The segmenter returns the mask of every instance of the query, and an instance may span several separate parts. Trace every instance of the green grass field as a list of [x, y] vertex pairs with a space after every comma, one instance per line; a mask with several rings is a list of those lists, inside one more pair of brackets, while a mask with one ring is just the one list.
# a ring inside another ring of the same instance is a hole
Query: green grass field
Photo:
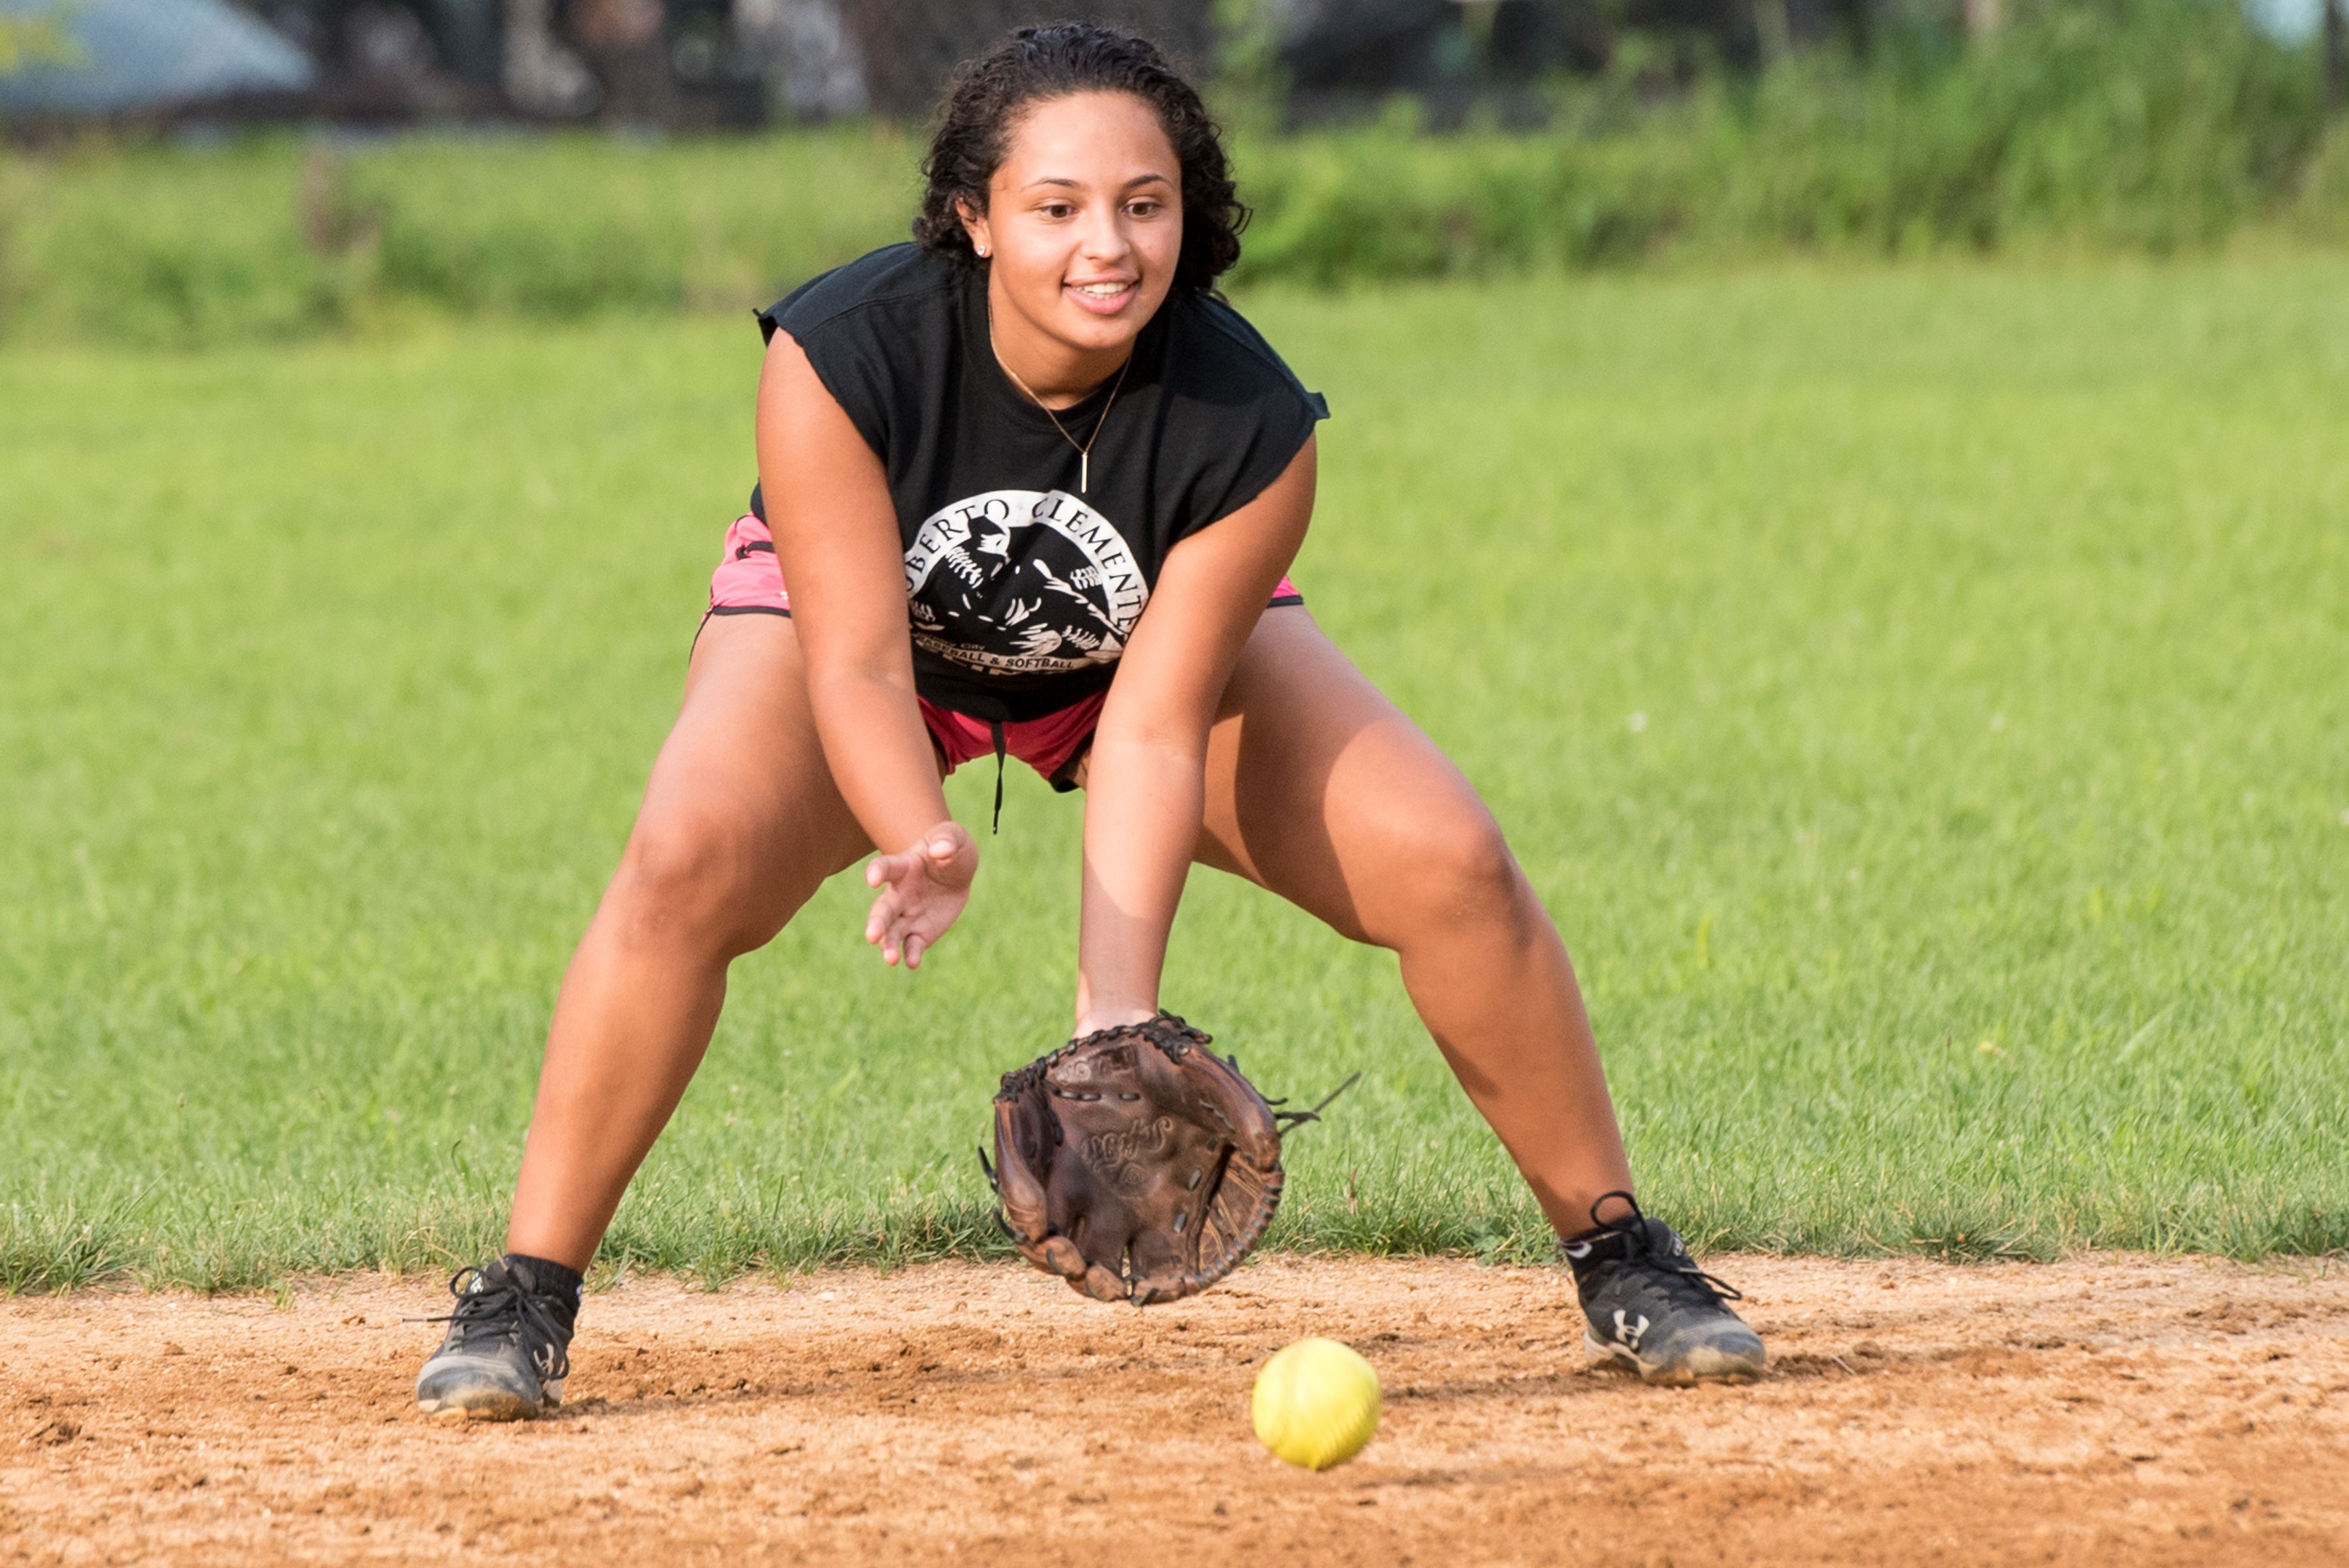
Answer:
[[[2349, 261], [2292, 258], [2156, 269], [1799, 271], [1244, 300], [1332, 408], [1319, 517], [1298, 574], [1319, 617], [1485, 788], [1578, 958], [1651, 1202], [1708, 1246], [2042, 1255], [2079, 1243], [2256, 1254], [2349, 1246]], [[746, 489], [757, 336], [747, 320], [459, 328], [385, 344], [163, 354], [37, 350], [0, 358], [0, 1286], [47, 1288], [104, 1275], [234, 1287], [304, 1270], [466, 1261], [497, 1233], [559, 971], [613, 863], [674, 701], [718, 536]], [[699, 1272], [995, 1248], [975, 1159], [994, 1075], [1055, 1041], [1068, 1019], [1079, 807], [1019, 774], [968, 919], [918, 977], [886, 971], [857, 939], [862, 888], [835, 885], [771, 949], [742, 961], [709, 1065], [623, 1211], [605, 1260]], [[1271, 1091], [1316, 1092], [1359, 1067], [1365, 1083], [1297, 1145], [1280, 1245], [1542, 1255], [1540, 1219], [1422, 1033], [1384, 954], [1353, 949], [1248, 888], [1199, 872], [1176, 933], [1167, 1000], [1216, 1031]], [[953, 784], [966, 820], [982, 815], [992, 778], [974, 769]]]

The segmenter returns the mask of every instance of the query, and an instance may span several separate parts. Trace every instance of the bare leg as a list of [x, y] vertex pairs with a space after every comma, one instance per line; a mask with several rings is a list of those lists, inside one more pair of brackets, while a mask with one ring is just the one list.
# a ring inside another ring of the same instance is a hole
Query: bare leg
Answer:
[[585, 1270], [639, 1164], [669, 1118], [705, 1053], [723, 1002], [730, 961], [770, 941], [825, 877], [853, 863], [869, 847], [826, 769], [811, 714], [800, 648], [788, 618], [749, 614], [711, 619], [696, 647], [681, 713], [660, 753], [622, 861], [566, 972], [554, 1012], [508, 1231], [507, 1249]]
[[1412, 1001], [1465, 1089], [1506, 1147], [1554, 1227], [1566, 1235], [1589, 1228], [1594, 1202], [1633, 1185], [1590, 1026], [1563, 942], [1485, 805], [1458, 769], [1352, 665], [1300, 607], [1268, 610], [1242, 654], [1209, 743], [1205, 826], [1198, 860], [1257, 882], [1355, 940], [1394, 950]]

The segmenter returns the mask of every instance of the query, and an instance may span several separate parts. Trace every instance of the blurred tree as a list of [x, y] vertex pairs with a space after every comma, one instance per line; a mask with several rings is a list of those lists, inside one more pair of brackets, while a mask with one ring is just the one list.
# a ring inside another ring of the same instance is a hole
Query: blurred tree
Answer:
[[[1471, 112], [1495, 113], [1504, 123], [1547, 118], [1548, 101], [1537, 85], [1558, 71], [1594, 72], [1607, 67], [1626, 0], [1274, 0], [1259, 5], [1257, 26], [1271, 35], [1271, 49], [1292, 121], [1355, 118], [1400, 92], [1414, 96], [1435, 128], [1456, 124]], [[1660, 0], [1666, 5], [1711, 5], [1718, 0]]]
[[1853, 55], [1864, 56], [1873, 48], [1878, 30], [1878, 0], [1809, 0], [1806, 8], [1815, 11], [1826, 18], [1827, 33], [1839, 38]]
[[1255, 105], [1268, 105], [1286, 92], [1288, 83], [1280, 63], [1281, 29], [1276, 0], [1213, 0], [1211, 14], [1215, 51], [1213, 78], [1224, 93]]
[[274, 27], [305, 50], [319, 67], [328, 111], [345, 118], [398, 120], [449, 115], [492, 113], [505, 108], [503, 0], [276, 0], [264, 8]]
[[866, 94], [874, 111], [895, 119], [919, 119], [930, 112], [947, 76], [958, 61], [981, 50], [1014, 27], [1065, 19], [1073, 13], [1133, 28], [1167, 49], [1185, 67], [1203, 69], [1212, 63], [1214, 0], [1109, 0], [1104, 4], [1072, 5], [1066, 0], [840, 0], [840, 16], [864, 60]]
[[63, 5], [49, 12], [21, 15], [0, 15], [0, 74], [7, 74], [34, 64], [63, 61], [71, 57], [71, 46], [59, 22]]
[[801, 120], [817, 121], [867, 112], [869, 106], [864, 59], [833, 0], [734, 0], [729, 22], [730, 46], [763, 78], [768, 93], [781, 109]]
[[400, 119], [522, 114], [534, 119], [573, 120], [596, 117], [611, 124], [675, 126], [754, 123], [764, 117], [761, 38], [738, 47], [731, 0], [244, 0], [267, 6], [272, 21], [317, 59], [326, 77], [329, 111], [344, 118]]
[[553, 0], [506, 0], [500, 78], [508, 99], [525, 115], [552, 119], [575, 119], [593, 111], [602, 92], [588, 67], [555, 34]]
[[1703, 47], [1722, 63], [1738, 73], [1750, 73], [1762, 66], [1762, 36], [1754, 0], [1625, 0], [1621, 16], [1625, 27]]
[[2344, 5], [2349, 5], [2349, 0], [2323, 0], [2323, 54], [2324, 65], [2324, 104], [2327, 116], [2337, 116], [2349, 101], [2349, 16], [2344, 16]]
[[666, 17], [661, 0], [570, 0], [566, 12], [567, 31], [590, 63], [601, 85], [601, 117], [609, 124], [652, 126], [667, 122], [675, 117], [677, 86], [662, 40]]

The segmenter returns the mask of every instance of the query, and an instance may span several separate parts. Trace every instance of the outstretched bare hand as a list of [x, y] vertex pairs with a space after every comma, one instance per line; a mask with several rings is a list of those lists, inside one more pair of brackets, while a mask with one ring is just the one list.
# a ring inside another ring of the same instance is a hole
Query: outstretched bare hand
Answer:
[[867, 917], [865, 940], [880, 946], [885, 962], [917, 969], [925, 952], [950, 928], [967, 903], [978, 863], [976, 841], [957, 824], [950, 820], [938, 824], [902, 853], [876, 855], [865, 868], [867, 885], [880, 890]]

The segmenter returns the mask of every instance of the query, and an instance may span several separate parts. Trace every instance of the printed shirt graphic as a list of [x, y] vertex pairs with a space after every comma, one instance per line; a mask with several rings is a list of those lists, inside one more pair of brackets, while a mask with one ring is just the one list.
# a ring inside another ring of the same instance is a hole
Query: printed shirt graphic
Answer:
[[916, 647], [975, 671], [1003, 673], [1068, 672], [1116, 660], [1149, 598], [1149, 587], [1127, 540], [1106, 517], [1066, 492], [1005, 489], [975, 495], [938, 511], [923, 523], [905, 556], [911, 619]]

